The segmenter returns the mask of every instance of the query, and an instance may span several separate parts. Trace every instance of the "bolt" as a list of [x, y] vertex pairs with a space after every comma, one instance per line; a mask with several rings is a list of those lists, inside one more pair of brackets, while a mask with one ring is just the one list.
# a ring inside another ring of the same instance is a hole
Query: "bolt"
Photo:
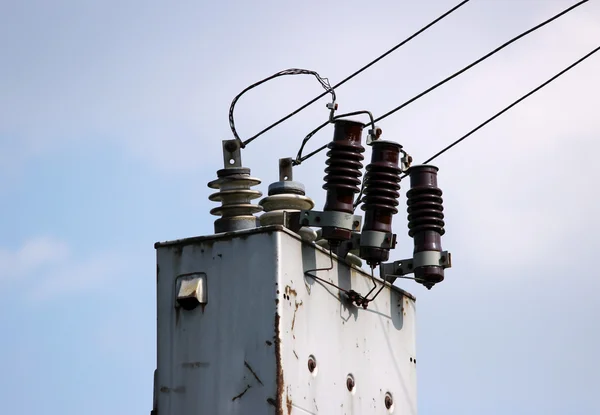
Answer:
[[315, 359], [311, 356], [308, 360], [308, 368], [311, 373], [313, 373], [316, 368], [316, 363]]
[[351, 391], [354, 389], [355, 385], [355, 383], [353, 378], [350, 374], [347, 378], [346, 385], [348, 390]]
[[392, 407], [393, 403], [393, 400], [390, 394], [388, 392], [385, 397], [385, 405], [388, 410]]
[[238, 146], [237, 147], [237, 142], [233, 140], [231, 140], [225, 143], [225, 149], [230, 152], [233, 152], [237, 150]]

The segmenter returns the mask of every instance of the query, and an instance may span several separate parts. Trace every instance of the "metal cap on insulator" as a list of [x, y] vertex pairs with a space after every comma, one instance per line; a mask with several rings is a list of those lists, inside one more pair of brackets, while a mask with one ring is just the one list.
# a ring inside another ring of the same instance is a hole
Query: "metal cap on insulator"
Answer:
[[262, 196], [262, 192], [250, 188], [261, 183], [259, 179], [250, 176], [250, 169], [242, 167], [240, 147], [238, 140], [223, 140], [223, 153], [224, 169], [218, 170], [217, 174], [218, 178], [208, 183], [208, 187], [220, 190], [208, 197], [210, 201], [220, 201], [222, 205], [211, 210], [211, 214], [222, 217], [214, 222], [215, 233], [229, 232], [260, 227], [259, 219], [253, 214], [263, 211], [262, 207], [251, 203], [252, 200]]
[[334, 135], [333, 140], [328, 146], [329, 150], [327, 164], [325, 180], [323, 187], [327, 192], [324, 212], [333, 212], [333, 221], [322, 226], [324, 239], [328, 240], [332, 247], [339, 245], [339, 243], [350, 239], [352, 234], [354, 196], [359, 190], [361, 173], [364, 148], [361, 143], [361, 138], [364, 124], [359, 122], [347, 120], [336, 120], [334, 126]]
[[[258, 204], [263, 207], [265, 213], [259, 217], [262, 226], [274, 225], [277, 224], [286, 226], [286, 213], [299, 212], [303, 210], [311, 210], [314, 206], [314, 201], [305, 195], [305, 188], [303, 184], [293, 180], [292, 158], [283, 158], [279, 160], [279, 181], [272, 183], [268, 189], [268, 196], [262, 199]], [[300, 227], [297, 232], [303, 239], [311, 242], [315, 240], [317, 236], [316, 232], [312, 229], [308, 227]]]
[[399, 166], [402, 146], [395, 142], [383, 140], [372, 141], [372, 155], [371, 162], [366, 168], [364, 195], [362, 202], [362, 208], [365, 212], [365, 218], [360, 240], [360, 257], [373, 266], [389, 259], [389, 251], [395, 247], [395, 236], [392, 232], [392, 216], [398, 212], [397, 208], [400, 185], [399, 186], [401, 170]]
[[438, 168], [430, 165], [419, 165], [411, 167], [408, 171], [411, 187], [407, 194], [407, 204], [409, 236], [414, 239], [414, 248], [413, 263], [415, 280], [430, 289], [436, 284], [444, 280], [444, 268], [442, 264], [447, 260], [442, 255], [441, 236], [445, 233], [444, 222], [442, 191], [437, 185], [437, 176]]

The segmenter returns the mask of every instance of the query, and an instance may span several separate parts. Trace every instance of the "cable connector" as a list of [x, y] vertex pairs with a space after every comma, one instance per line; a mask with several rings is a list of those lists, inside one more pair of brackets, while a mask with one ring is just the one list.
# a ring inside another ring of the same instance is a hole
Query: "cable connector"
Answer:
[[380, 138], [382, 134], [382, 130], [380, 127], [374, 126], [374, 128], [368, 130], [368, 134], [366, 143], [369, 145], [374, 141], [375, 141]]
[[338, 104], [334, 101], [330, 103], [325, 104], [327, 105], [326, 106], [329, 110], [334, 111], [336, 111], [338, 108]]
[[400, 160], [400, 167], [402, 171], [402, 172], [406, 172], [411, 166], [413, 160], [412, 156], [411, 156], [403, 150], [401, 150], [403, 156]]

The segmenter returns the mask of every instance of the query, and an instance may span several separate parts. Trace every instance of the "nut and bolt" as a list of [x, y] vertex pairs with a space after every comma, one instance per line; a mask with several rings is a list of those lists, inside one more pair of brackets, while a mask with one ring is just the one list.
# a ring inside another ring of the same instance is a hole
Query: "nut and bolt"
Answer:
[[355, 386], [355, 382], [352, 376], [350, 374], [347, 378], [346, 384], [347, 388], [349, 391], [353, 391], [353, 390]]
[[385, 406], [388, 410], [392, 407], [393, 403], [393, 400], [390, 394], [388, 392], [385, 397]]

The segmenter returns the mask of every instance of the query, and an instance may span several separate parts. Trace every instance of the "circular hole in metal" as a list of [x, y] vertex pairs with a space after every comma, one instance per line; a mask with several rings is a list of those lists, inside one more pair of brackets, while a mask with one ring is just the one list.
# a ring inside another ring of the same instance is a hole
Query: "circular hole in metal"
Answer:
[[310, 373], [314, 376], [316, 376], [318, 370], [316, 358], [312, 355], [310, 355], [308, 359], [308, 368]]
[[230, 166], [231, 165], [235, 164], [235, 159], [231, 158], [229, 161]]
[[352, 374], [348, 374], [346, 381], [346, 385], [348, 390], [353, 394], [355, 393], [356, 387], [354, 378]]
[[393, 412], [394, 407], [393, 398], [391, 394], [392, 393], [387, 392], [384, 399], [384, 403], [386, 408], [390, 413]]

